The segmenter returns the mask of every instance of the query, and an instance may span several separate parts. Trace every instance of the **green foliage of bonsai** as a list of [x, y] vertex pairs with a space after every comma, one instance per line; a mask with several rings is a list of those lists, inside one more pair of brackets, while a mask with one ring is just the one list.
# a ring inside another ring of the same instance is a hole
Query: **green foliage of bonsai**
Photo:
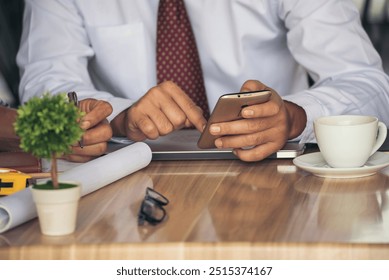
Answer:
[[58, 157], [71, 151], [71, 145], [76, 143], [81, 138], [83, 131], [79, 126], [78, 122], [83, 114], [73, 103], [69, 103], [65, 93], [61, 93], [57, 95], [53, 95], [46, 93], [40, 98], [35, 96], [17, 110], [17, 119], [14, 125], [16, 133], [21, 139], [20, 147], [25, 151], [30, 153], [39, 158], [46, 158], [51, 159], [51, 177], [54, 188], [58, 188], [57, 161]]

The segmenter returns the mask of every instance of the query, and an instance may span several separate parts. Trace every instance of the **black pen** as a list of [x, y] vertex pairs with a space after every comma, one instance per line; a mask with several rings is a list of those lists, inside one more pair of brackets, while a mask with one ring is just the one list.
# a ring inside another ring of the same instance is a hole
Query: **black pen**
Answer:
[[[68, 92], [67, 94], [69, 101], [70, 102], [71, 102], [77, 107], [79, 107], [79, 103], [78, 98], [76, 92], [72, 91], [73, 92]], [[83, 144], [82, 137], [80, 141], [78, 141], [80, 148], [83, 148]]]

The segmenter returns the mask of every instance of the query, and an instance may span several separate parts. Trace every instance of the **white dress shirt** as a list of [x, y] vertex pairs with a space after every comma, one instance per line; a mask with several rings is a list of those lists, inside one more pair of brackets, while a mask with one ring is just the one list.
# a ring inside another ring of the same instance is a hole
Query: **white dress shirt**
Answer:
[[[361, 26], [358, 10], [352, 0], [185, 0], [186, 5], [196, 38], [203, 70], [209, 105], [212, 110], [220, 94], [239, 91], [243, 82], [249, 79], [256, 79], [275, 89], [282, 97], [303, 107], [308, 117], [307, 127], [299, 138], [303, 142], [315, 142], [312, 123], [315, 118], [325, 115], [350, 114], [360, 114], [375, 115], [389, 126], [389, 78], [383, 71], [381, 60]], [[156, 85], [155, 49], [158, 0], [27, 0], [21, 46], [17, 59], [18, 64], [21, 68], [20, 98], [22, 102], [44, 92], [77, 91], [81, 99], [91, 97], [109, 101], [114, 109], [111, 119], [142, 96], [152, 87]], [[315, 83], [309, 88], [306, 74], [311, 76]]]

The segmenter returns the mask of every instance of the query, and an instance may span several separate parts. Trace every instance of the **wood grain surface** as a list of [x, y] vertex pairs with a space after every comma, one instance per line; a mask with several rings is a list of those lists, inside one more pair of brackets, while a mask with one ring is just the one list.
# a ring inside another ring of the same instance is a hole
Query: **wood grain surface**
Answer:
[[[389, 259], [389, 182], [386, 169], [372, 176], [353, 179], [333, 179], [316, 177], [295, 167], [290, 159], [270, 159], [255, 163], [244, 163], [237, 160], [183, 161], [153, 161], [148, 167], [81, 198], [76, 233], [60, 237], [43, 236], [40, 232], [37, 218], [0, 235], [0, 259]], [[137, 226], [137, 215], [147, 187], [151, 187], [169, 198], [170, 202], [165, 208], [168, 214], [167, 219], [157, 226]]]

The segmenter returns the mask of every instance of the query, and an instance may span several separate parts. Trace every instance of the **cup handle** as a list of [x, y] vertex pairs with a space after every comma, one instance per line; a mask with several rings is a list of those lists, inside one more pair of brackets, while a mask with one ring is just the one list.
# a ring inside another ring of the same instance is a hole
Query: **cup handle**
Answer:
[[372, 151], [370, 155], [372, 155], [381, 147], [385, 140], [387, 136], [387, 129], [386, 125], [382, 122], [379, 122], [378, 125], [378, 134], [375, 145], [373, 147]]

